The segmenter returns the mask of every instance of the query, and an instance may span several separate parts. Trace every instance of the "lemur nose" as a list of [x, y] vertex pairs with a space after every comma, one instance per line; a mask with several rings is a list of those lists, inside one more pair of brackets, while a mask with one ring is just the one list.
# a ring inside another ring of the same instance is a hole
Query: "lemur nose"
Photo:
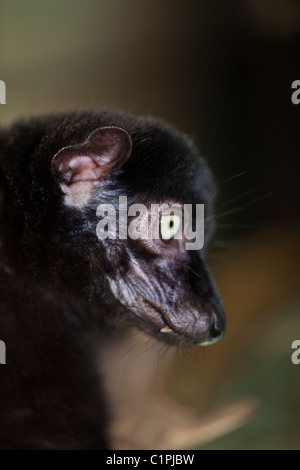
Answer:
[[223, 337], [225, 328], [225, 319], [223, 315], [222, 316], [217, 314], [216, 314], [214, 310], [211, 315], [210, 328], [209, 337], [210, 343], [214, 343], [221, 339]]
[[217, 314], [214, 310], [211, 314], [210, 321], [210, 325], [206, 340], [200, 343], [200, 346], [205, 346], [213, 344], [220, 340], [223, 337], [225, 329], [225, 318], [224, 314]]
[[211, 317], [210, 337], [212, 341], [219, 339], [223, 336], [225, 328], [225, 321], [223, 316], [217, 315], [213, 310]]

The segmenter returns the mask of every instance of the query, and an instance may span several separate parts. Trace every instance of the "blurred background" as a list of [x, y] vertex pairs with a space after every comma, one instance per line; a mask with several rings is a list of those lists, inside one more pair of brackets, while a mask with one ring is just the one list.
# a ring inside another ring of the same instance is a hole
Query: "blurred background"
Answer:
[[7, 89], [6, 105], [0, 105], [0, 125], [7, 125], [17, 118], [53, 111], [97, 107], [115, 108], [136, 114], [158, 116], [170, 122], [193, 138], [214, 172], [219, 190], [216, 206], [217, 232], [208, 252], [208, 262], [221, 293], [228, 320], [227, 333], [221, 342], [209, 348], [175, 358], [165, 379], [168, 392], [178, 403], [194, 407], [200, 415], [221, 405], [245, 399], [256, 404], [241, 425], [228, 427], [214, 436], [191, 443], [195, 448], [224, 449], [300, 449], [300, 367], [291, 363], [292, 341], [300, 338], [299, 245], [299, 205], [300, 107], [291, 103], [292, 81], [300, 79], [300, 3], [296, 0], [243, 0], [226, 2], [214, 0], [86, 0], [16, 1], [0, 0], [0, 79], [5, 81]]

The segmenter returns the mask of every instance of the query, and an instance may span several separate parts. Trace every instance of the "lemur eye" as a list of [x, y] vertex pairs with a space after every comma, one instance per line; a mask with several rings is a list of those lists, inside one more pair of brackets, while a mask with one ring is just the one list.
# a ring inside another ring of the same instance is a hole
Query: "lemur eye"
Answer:
[[169, 240], [175, 236], [179, 229], [181, 224], [181, 218], [177, 215], [173, 214], [175, 215], [162, 215], [160, 221], [160, 234], [162, 239], [165, 240]]

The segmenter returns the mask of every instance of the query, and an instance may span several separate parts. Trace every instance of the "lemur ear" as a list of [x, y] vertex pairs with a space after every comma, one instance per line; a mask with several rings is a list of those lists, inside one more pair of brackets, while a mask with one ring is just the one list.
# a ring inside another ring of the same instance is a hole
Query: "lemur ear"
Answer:
[[51, 170], [54, 177], [59, 183], [66, 196], [65, 200], [68, 205], [83, 206], [88, 199], [95, 184], [100, 181], [112, 171], [116, 170], [122, 166], [130, 156], [132, 148], [131, 136], [123, 129], [118, 127], [103, 127], [97, 129], [91, 133], [87, 139], [82, 143], [62, 148], [53, 158], [51, 164]]

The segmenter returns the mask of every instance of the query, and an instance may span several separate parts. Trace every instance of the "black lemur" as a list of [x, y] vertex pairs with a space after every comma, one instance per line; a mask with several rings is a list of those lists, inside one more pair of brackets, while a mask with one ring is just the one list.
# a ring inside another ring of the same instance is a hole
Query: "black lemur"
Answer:
[[[190, 346], [214, 342], [222, 336], [225, 328], [225, 318], [217, 291], [205, 265], [202, 249], [188, 251], [182, 240], [160, 234], [158, 239], [109, 237], [101, 239], [97, 234], [98, 215], [97, 210], [100, 204], [113, 204], [118, 213], [119, 196], [126, 196], [128, 205], [141, 204], [204, 204], [206, 239], [212, 229], [211, 201], [214, 190], [210, 172], [190, 140], [162, 121], [149, 118], [137, 118], [127, 114], [102, 110], [53, 114], [18, 122], [9, 128], [0, 130], [0, 340], [6, 344], [6, 364], [0, 364], [0, 449], [110, 449], [110, 442], [106, 428], [109, 418], [109, 402], [104, 395], [98, 374], [94, 330], [99, 329], [98, 339], [125, 324], [133, 325], [159, 340], [179, 346]], [[175, 219], [169, 218], [169, 227], [174, 229]]]

